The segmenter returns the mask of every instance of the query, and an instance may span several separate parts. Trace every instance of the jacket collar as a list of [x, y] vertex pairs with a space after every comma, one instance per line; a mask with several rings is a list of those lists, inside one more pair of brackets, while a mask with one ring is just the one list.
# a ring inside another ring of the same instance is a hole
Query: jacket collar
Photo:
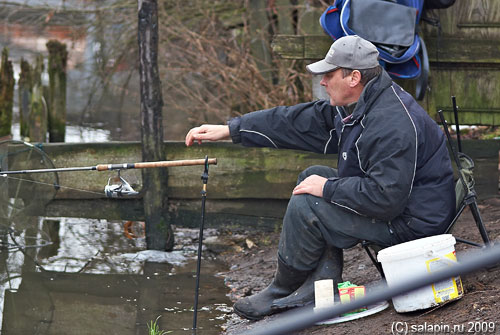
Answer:
[[350, 120], [350, 123], [360, 120], [369, 110], [369, 108], [382, 92], [387, 88], [391, 86], [393, 81], [386, 71], [383, 69], [381, 74], [368, 82], [364, 88], [354, 110], [354, 111]]

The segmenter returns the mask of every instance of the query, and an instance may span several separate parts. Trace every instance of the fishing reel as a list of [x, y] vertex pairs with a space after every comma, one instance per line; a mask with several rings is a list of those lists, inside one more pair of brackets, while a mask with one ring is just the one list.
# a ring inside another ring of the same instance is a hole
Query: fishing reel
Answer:
[[[122, 197], [135, 196], [139, 194], [139, 192], [135, 191], [132, 187], [124, 178], [120, 176], [120, 170], [118, 170], [118, 177], [110, 177], [107, 184], [104, 189], [105, 194], [109, 198], [118, 198]], [[111, 183], [117, 181], [119, 182], [115, 184]]]

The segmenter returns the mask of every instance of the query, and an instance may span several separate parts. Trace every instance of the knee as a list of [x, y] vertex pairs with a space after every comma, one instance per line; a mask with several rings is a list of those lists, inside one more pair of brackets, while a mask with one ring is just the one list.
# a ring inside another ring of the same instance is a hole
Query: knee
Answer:
[[308, 167], [299, 174], [297, 184], [298, 184], [308, 177], [312, 175], [319, 175], [325, 177], [331, 177], [335, 170], [325, 166], [316, 165]]
[[295, 213], [302, 212], [308, 208], [309, 207], [306, 198], [309, 195], [305, 194], [300, 194], [302, 195], [292, 195], [292, 196], [289, 201], [287, 209], [287, 212], [293, 212]]
[[311, 195], [307, 194], [302, 194], [298, 195], [292, 195], [288, 204], [284, 219], [284, 226], [310, 225], [317, 222], [317, 217], [311, 207], [311, 203], [310, 198], [316, 198]]

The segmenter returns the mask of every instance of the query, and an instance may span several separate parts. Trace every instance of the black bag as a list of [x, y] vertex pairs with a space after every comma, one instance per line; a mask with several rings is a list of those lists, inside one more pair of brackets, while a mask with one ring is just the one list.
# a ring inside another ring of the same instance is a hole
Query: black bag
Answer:
[[424, 3], [424, 8], [429, 9], [442, 9], [447, 8], [451, 6], [455, 3], [455, 0], [425, 0]]

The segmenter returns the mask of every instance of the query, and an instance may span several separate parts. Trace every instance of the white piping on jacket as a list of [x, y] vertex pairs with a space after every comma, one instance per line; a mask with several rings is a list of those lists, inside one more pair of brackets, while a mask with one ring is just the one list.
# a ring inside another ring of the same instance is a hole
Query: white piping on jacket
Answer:
[[[358, 164], [361, 171], [366, 174], [366, 171], [362, 168], [360, 156], [360, 151], [358, 146], [358, 142], [361, 138], [363, 134], [363, 132], [362, 131], [360, 135], [358, 138], [355, 143], [356, 151], [357, 149]], [[363, 123], [364, 117], [365, 119], [366, 113], [361, 120], [360, 123], [360, 124], [364, 130], [365, 127]]]
[[[330, 201], [331, 203], [351, 211], [361, 216], [366, 216], [354, 209], [331, 200]], [[339, 155], [340, 153], [340, 144], [343, 132], [344, 129], [346, 125], [350, 125], [349, 126], [354, 124], [354, 121], [349, 124], [343, 123], [342, 132], [341, 130], [341, 135], [339, 138], [338, 146], [339, 150]], [[361, 165], [359, 155], [359, 149], [357, 149], [358, 154], [358, 163], [362, 171], [365, 172], [361, 167]], [[338, 115], [342, 120], [342, 116], [337, 105], [336, 109], [337, 108]], [[364, 129], [364, 124], [360, 123], [363, 127]], [[356, 149], [357, 147], [357, 142], [359, 139], [356, 142]], [[364, 115], [363, 118], [364, 120]]]
[[349, 210], [361, 216], [367, 216], [365, 215], [364, 215], [349, 207], [338, 203], [333, 201], [331, 201], [331, 203]]
[[415, 157], [413, 175], [410, 190], [408, 195], [408, 199], [410, 196], [412, 191], [414, 179], [415, 178], [417, 161], [418, 155], [417, 157], [418, 151], [418, 139], [417, 130], [415, 125], [406, 107], [399, 96], [396, 92], [396, 91], [393, 84], [391, 87], [394, 93], [404, 108], [413, 126], [415, 133]]
[[260, 135], [267, 139], [269, 141], [270, 141], [273, 146], [278, 149], [278, 146], [267, 136], [266, 135], [256, 131], [250, 130], [240, 129], [240, 132], [245, 132], [254, 133], [258, 135]]
[[[342, 131], [341, 129], [340, 135], [338, 139], [338, 142], [337, 145], [340, 153], [340, 145], [343, 132], [345, 125], [342, 121], [343, 126], [342, 127]], [[341, 121], [343, 118], [338, 106], [336, 106], [337, 114]]]
[[333, 137], [332, 132], [335, 131], [335, 128], [332, 128], [330, 131], [330, 136], [324, 147], [324, 149], [323, 153], [326, 154], [328, 146], [332, 138]]

